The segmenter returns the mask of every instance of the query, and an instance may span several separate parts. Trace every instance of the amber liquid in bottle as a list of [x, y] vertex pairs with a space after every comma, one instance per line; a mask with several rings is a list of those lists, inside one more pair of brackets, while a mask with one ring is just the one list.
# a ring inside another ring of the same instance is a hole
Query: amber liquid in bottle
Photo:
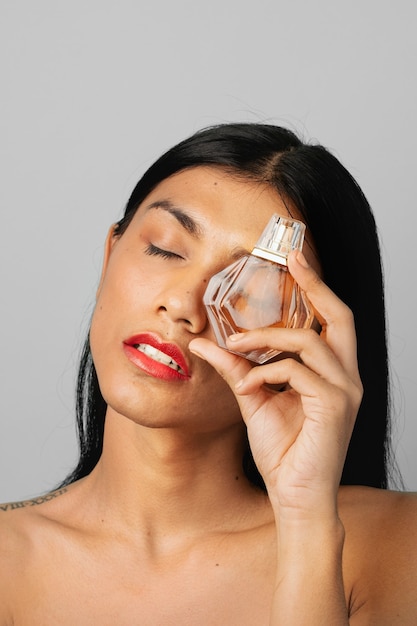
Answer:
[[[219, 345], [226, 348], [226, 338], [235, 333], [264, 327], [291, 328], [304, 328], [310, 326], [314, 316], [307, 298], [289, 272], [284, 260], [277, 262], [252, 254], [244, 257], [215, 275], [209, 282], [204, 298], [209, 319]], [[278, 350], [263, 348], [241, 355], [258, 363], [262, 363], [279, 354]], [[285, 218], [274, 216], [276, 222]]]

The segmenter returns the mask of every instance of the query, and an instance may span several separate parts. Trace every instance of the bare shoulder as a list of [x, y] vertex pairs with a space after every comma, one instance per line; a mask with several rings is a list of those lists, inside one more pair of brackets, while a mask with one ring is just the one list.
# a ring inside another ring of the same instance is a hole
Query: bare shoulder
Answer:
[[417, 493], [410, 492], [394, 491], [358, 486], [345, 486], [340, 488], [339, 497], [339, 506], [342, 514], [348, 521], [356, 519], [359, 516], [370, 516], [388, 524], [400, 521], [396, 518], [401, 518], [405, 515], [407, 518], [414, 519], [417, 515]]
[[11, 613], [12, 609], [14, 594], [30, 561], [39, 531], [48, 523], [52, 523], [54, 518], [59, 516], [57, 506], [53, 504], [60, 496], [65, 494], [67, 489], [63, 488], [48, 494], [22, 501], [0, 504], [0, 626], [6, 626], [12, 623]]
[[346, 530], [345, 561], [345, 570], [349, 583], [351, 603], [351, 624], [358, 626], [364, 624], [393, 625], [399, 624], [405, 626], [417, 623], [417, 597], [415, 593], [417, 580], [417, 494], [382, 490], [363, 487], [345, 487], [341, 489], [339, 502], [340, 514]]
[[64, 487], [58, 490], [26, 500], [0, 504], [0, 554], [2, 557], [15, 555], [21, 545], [36, 533], [36, 529], [48, 521], [59, 520], [62, 507], [60, 503], [60, 497], [68, 492], [68, 488]]

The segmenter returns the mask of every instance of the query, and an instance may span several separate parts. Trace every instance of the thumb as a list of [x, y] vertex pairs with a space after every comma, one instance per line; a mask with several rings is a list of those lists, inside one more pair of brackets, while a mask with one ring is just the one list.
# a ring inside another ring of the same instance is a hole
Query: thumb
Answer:
[[197, 338], [190, 341], [189, 348], [191, 352], [209, 363], [229, 385], [234, 392], [237, 385], [252, 368], [251, 364], [244, 358], [229, 352], [221, 348], [217, 344], [207, 339]]

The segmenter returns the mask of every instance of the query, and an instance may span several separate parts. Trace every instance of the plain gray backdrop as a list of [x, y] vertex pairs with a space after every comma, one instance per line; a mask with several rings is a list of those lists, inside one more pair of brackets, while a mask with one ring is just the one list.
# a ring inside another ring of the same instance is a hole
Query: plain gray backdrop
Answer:
[[417, 490], [417, 409], [416, 195], [417, 163], [416, 12], [414, 0], [290, 1], [194, 0], [158, 1], [110, 0], [0, 0], [1, 125], [1, 322], [0, 501], [27, 498], [55, 487], [76, 460], [73, 392], [77, 359], [92, 309], [101, 261], [102, 247], [109, 225], [121, 216], [122, 208], [137, 179], [160, 153], [201, 127], [227, 121], [264, 121], [286, 125], [330, 148], [358, 180], [374, 209], [381, 236], [386, 279], [394, 395], [394, 445], [407, 489]]

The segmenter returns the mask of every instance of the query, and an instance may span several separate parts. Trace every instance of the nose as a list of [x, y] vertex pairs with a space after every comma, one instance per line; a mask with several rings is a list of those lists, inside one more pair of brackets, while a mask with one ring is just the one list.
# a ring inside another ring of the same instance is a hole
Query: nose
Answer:
[[205, 330], [208, 324], [207, 314], [203, 301], [203, 295], [208, 281], [200, 277], [194, 280], [191, 276], [184, 273], [184, 275], [177, 277], [159, 297], [157, 301], [157, 306], [158, 314], [166, 316], [171, 322], [182, 324], [186, 330], [194, 334], [199, 334]]

